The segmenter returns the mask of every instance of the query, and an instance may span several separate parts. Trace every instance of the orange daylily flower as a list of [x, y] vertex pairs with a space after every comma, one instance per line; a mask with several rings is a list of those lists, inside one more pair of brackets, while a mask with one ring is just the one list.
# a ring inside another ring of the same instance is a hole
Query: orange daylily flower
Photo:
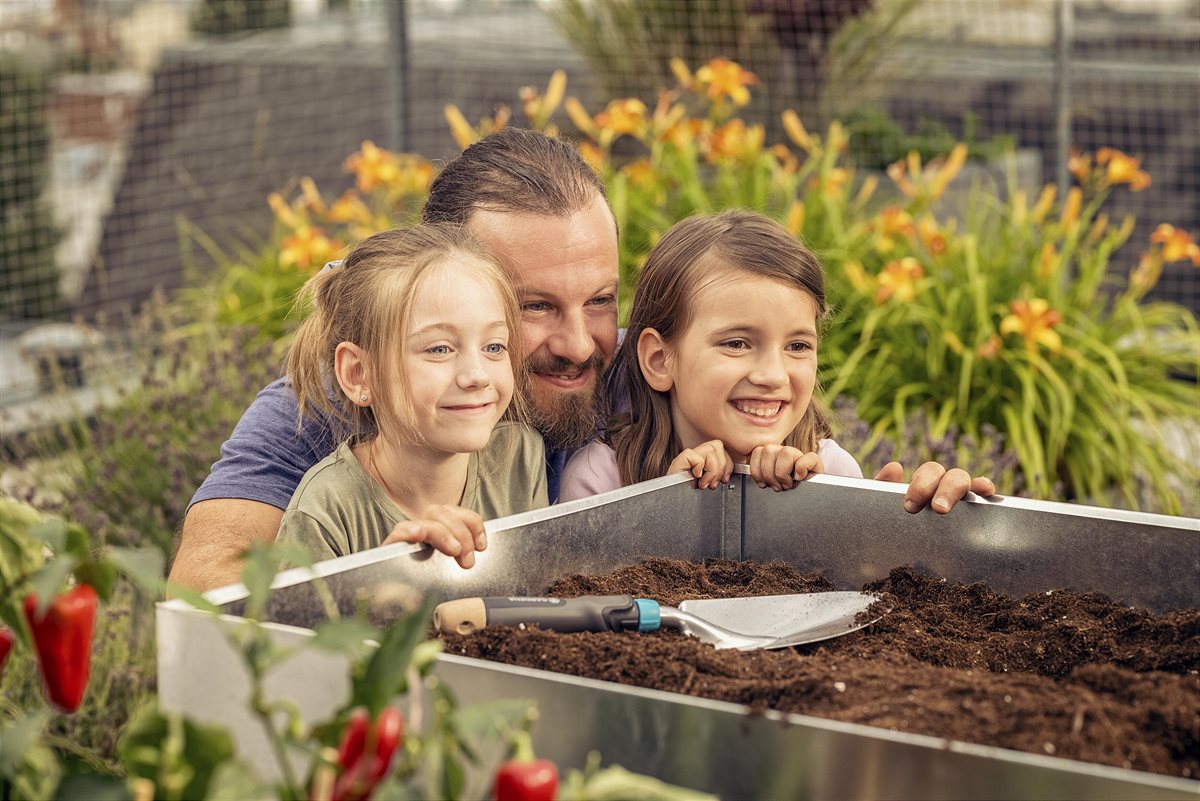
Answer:
[[579, 131], [592, 138], [597, 138], [598, 134], [593, 119], [580, 102], [574, 97], [568, 97], [564, 103], [564, 107], [570, 119]]
[[1161, 275], [1163, 264], [1163, 259], [1161, 253], [1152, 251], [1141, 255], [1137, 267], [1131, 272], [1129, 280], [1130, 288], [1140, 295], [1148, 291], [1156, 285]]
[[1037, 273], [1040, 278], [1044, 279], [1048, 279], [1056, 273], [1059, 265], [1059, 255], [1053, 243], [1047, 242], [1043, 246], [1039, 259]]
[[659, 136], [659, 140], [672, 145], [679, 150], [689, 150], [704, 133], [706, 128], [706, 122], [698, 119], [684, 117], [663, 129]]
[[789, 108], [783, 112], [781, 116], [785, 132], [796, 145], [810, 154], [816, 147], [816, 143], [806, 129], [797, 113]]
[[850, 261], [845, 263], [843, 269], [849, 282], [854, 289], [859, 292], [865, 294], [869, 293], [874, 285], [873, 281], [868, 275], [862, 265], [856, 261]]
[[1072, 229], [1076, 224], [1078, 220], [1082, 205], [1082, 190], [1078, 187], [1072, 187], [1068, 192], [1060, 217], [1060, 224], [1065, 229]]
[[1105, 166], [1104, 182], [1109, 185], [1129, 183], [1131, 191], [1140, 191], [1152, 184], [1149, 174], [1144, 171], [1140, 170], [1141, 159], [1131, 157], [1124, 153], [1113, 148], [1105, 147], [1097, 151], [1096, 158], [1097, 165]]
[[850, 179], [850, 171], [844, 168], [837, 167], [829, 170], [828, 174], [820, 176], [812, 176], [809, 180], [809, 186], [819, 186], [823, 195], [828, 198], [835, 198], [840, 197]]
[[1042, 298], [1033, 298], [1029, 300], [1019, 299], [1010, 302], [1010, 313], [1000, 323], [1000, 334], [1019, 334], [1025, 341], [1027, 349], [1034, 352], [1040, 344], [1053, 352], [1059, 351], [1062, 346], [1061, 336], [1052, 329], [1064, 320], [1061, 313], [1051, 308], [1048, 301]]
[[296, 212], [284, 199], [278, 192], [273, 192], [268, 195], [268, 203], [277, 219], [283, 224], [289, 228], [294, 229], [301, 226], [305, 223]]
[[742, 119], [734, 119], [712, 131], [703, 138], [703, 147], [710, 161], [723, 159], [736, 160], [752, 157], [761, 151], [764, 138], [764, 128], [760, 125], [747, 126]]
[[356, 185], [361, 192], [369, 193], [378, 186], [389, 187], [399, 178], [400, 169], [397, 157], [389, 151], [379, 148], [369, 140], [363, 142], [359, 151], [350, 155], [345, 161], [344, 168], [356, 175]]
[[681, 88], [686, 89], [690, 89], [695, 81], [695, 78], [683, 60], [677, 57], [672, 57], [669, 62], [669, 66]]
[[804, 201], [794, 200], [790, 205], [786, 217], [785, 228], [794, 236], [799, 236], [803, 229], [806, 209]]
[[543, 127], [562, 101], [565, 91], [567, 80], [565, 71], [558, 69], [551, 75], [544, 95], [539, 94], [535, 88], [529, 86], [523, 87], [519, 92], [519, 96], [522, 101], [522, 109], [527, 119], [536, 128]]
[[322, 230], [308, 225], [303, 225], [283, 239], [279, 260], [280, 268], [292, 267], [303, 270], [309, 270], [330, 260], [342, 249], [342, 245], [326, 236]]
[[924, 247], [933, 255], [940, 255], [948, 249], [948, 239], [932, 216], [927, 214], [921, 218], [917, 225], [917, 230]]
[[1057, 187], [1053, 184], [1046, 184], [1043, 188], [1038, 199], [1030, 213], [1030, 219], [1035, 223], [1041, 223], [1044, 218], [1052, 206], [1057, 194]]
[[646, 189], [653, 189], [658, 183], [657, 177], [651, 162], [644, 158], [629, 164], [621, 169], [620, 173], [631, 183]]
[[1068, 170], [1080, 184], [1085, 184], [1091, 173], [1092, 162], [1090, 155], [1081, 153], [1075, 149], [1071, 149], [1068, 159]]
[[371, 222], [372, 215], [370, 210], [358, 194], [352, 190], [348, 190], [336, 200], [330, 208], [327, 217], [330, 221], [340, 223], [356, 223], [366, 225]]
[[907, 171], [907, 165], [902, 159], [891, 164], [886, 168], [886, 172], [889, 177], [906, 197], [913, 198], [917, 195], [917, 189], [908, 176]]
[[723, 57], [719, 57], [711, 60], [697, 71], [694, 76], [709, 98], [716, 102], [728, 96], [738, 108], [747, 105], [750, 99], [750, 93], [746, 87], [758, 83], [758, 78], [755, 74], [744, 69], [737, 63]]
[[930, 194], [933, 199], [940, 198], [948, 186], [957, 176], [965, 164], [968, 153], [968, 149], [965, 143], [957, 143], [949, 155], [941, 165], [933, 165], [936, 171], [930, 185]]
[[914, 257], [905, 257], [887, 263], [878, 277], [878, 288], [875, 299], [877, 305], [881, 305], [892, 298], [904, 302], [912, 302], [916, 296], [917, 284], [924, 275], [924, 270]]
[[794, 173], [799, 169], [800, 163], [796, 157], [785, 145], [777, 143], [770, 148], [770, 152], [774, 157], [779, 168], [783, 173], [788, 174]]
[[639, 136], [645, 128], [647, 107], [641, 100], [634, 98], [626, 98], [610, 102], [604, 111], [597, 115], [594, 120], [595, 124], [615, 137], [624, 134]]
[[1162, 246], [1161, 252], [1162, 260], [1166, 263], [1190, 259], [1194, 265], [1200, 267], [1200, 245], [1194, 242], [1189, 232], [1164, 223], [1159, 225], [1150, 236], [1151, 242]]

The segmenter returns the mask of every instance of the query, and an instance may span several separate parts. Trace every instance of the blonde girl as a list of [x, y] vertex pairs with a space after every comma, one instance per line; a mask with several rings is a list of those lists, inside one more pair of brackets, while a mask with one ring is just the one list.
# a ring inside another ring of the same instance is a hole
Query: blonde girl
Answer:
[[759, 486], [786, 489], [817, 471], [860, 478], [863, 474], [854, 459], [831, 439], [828, 418], [815, 394], [820, 326], [827, 312], [821, 266], [813, 254], [778, 224], [753, 212], [735, 210], [720, 214], [689, 217], [672, 227], [651, 252], [640, 276], [627, 333], [614, 359], [612, 380], [628, 397], [628, 405], [610, 418], [602, 441], [594, 441], [572, 457], [564, 472], [561, 499], [570, 500], [685, 469], [697, 477], [699, 487], [712, 488], [728, 480], [735, 463], [746, 463]]
[[300, 300], [313, 308], [296, 333], [286, 364], [298, 402], [300, 419], [318, 415], [330, 419], [341, 435], [341, 446], [306, 472], [286, 510], [276, 539], [304, 543], [319, 560], [394, 542], [426, 542], [470, 568], [476, 551], [487, 547], [482, 521], [543, 506], [547, 503], [543, 439], [523, 424], [514, 353], [521, 354], [518, 304], [508, 277], [495, 259], [460, 226], [423, 225], [378, 234], [361, 242], [342, 263], [323, 270], [305, 285]]

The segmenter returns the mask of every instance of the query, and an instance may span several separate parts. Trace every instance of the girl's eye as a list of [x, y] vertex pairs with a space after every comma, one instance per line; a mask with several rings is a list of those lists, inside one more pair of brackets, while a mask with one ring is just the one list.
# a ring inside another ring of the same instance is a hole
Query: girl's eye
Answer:
[[448, 355], [452, 352], [448, 345], [434, 345], [426, 348], [425, 352], [431, 355]]
[[723, 347], [733, 350], [743, 350], [749, 347], [749, 343], [743, 339], [729, 339], [731, 340], [726, 340], [720, 343]]
[[521, 308], [523, 312], [537, 313], [547, 311], [550, 309], [550, 305], [543, 301], [535, 301], [523, 304]]
[[811, 343], [803, 341], [788, 343], [787, 350], [794, 352], [805, 352], [813, 349], [813, 345]]
[[503, 343], [490, 343], [483, 348], [485, 352], [492, 355], [499, 355], [507, 351], [507, 345]]

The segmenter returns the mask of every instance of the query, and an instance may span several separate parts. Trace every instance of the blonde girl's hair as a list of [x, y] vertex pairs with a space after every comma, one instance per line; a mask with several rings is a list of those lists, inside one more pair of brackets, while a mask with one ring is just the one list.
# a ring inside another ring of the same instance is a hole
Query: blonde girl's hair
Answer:
[[[627, 391], [629, 406], [609, 414], [605, 438], [615, 450], [622, 483], [627, 485], [663, 475], [683, 447], [673, 428], [669, 394], [653, 390], [642, 377], [637, 352], [638, 339], [646, 328], [653, 328], [668, 342], [677, 341], [691, 323], [691, 302], [700, 288], [719, 274], [741, 272], [777, 280], [800, 289], [815, 299], [819, 321], [827, 313], [822, 268], [814, 254], [781, 226], [762, 215], [744, 210], [732, 210], [716, 215], [697, 215], [684, 219], [671, 228], [651, 251], [639, 277], [628, 328], [612, 364], [612, 381]], [[831, 434], [828, 416], [816, 392], [797, 428], [782, 443], [807, 452], [817, 450], [819, 440]]]
[[[379, 233], [360, 242], [339, 265], [324, 270], [307, 281], [297, 297], [298, 306], [311, 309], [294, 336], [285, 364], [299, 405], [298, 422], [313, 414], [326, 417], [339, 442], [352, 435], [366, 441], [382, 428], [405, 442], [422, 442], [403, 368], [414, 298], [424, 279], [449, 259], [456, 274], [473, 275], [493, 285], [501, 301], [509, 334], [508, 350], [514, 373], [514, 394], [507, 415], [522, 422], [526, 419], [522, 387], [519, 303], [510, 280], [494, 256], [458, 224], [425, 224]], [[334, 362], [338, 344], [350, 341], [366, 352], [365, 379], [370, 389], [371, 407], [360, 406], [344, 395], [335, 379]]]

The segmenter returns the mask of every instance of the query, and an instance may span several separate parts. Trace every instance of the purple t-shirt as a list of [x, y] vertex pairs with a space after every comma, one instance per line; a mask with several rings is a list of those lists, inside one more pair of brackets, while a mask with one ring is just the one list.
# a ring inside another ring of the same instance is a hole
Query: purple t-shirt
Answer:
[[[213, 465], [210, 473], [191, 499], [191, 504], [213, 499], [241, 499], [257, 501], [285, 509], [306, 471], [335, 450], [338, 445], [327, 422], [319, 417], [307, 418], [301, 428], [297, 429], [298, 405], [289, 379], [285, 377], [276, 380], [263, 389], [244, 413], [230, 437], [221, 447], [221, 458]], [[570, 453], [546, 449], [549, 501], [556, 502], [560, 476]]]

